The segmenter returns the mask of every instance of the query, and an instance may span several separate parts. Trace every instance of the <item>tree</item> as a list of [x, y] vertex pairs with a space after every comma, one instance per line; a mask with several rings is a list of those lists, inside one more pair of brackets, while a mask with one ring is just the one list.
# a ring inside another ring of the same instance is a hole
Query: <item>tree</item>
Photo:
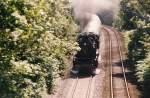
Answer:
[[128, 34], [129, 39], [128, 44], [129, 58], [131, 61], [136, 67], [136, 75], [138, 79], [138, 81], [143, 85], [141, 85], [143, 89], [143, 98], [148, 98], [146, 97], [150, 96], [148, 91], [150, 90], [150, 81], [149, 83], [150, 77], [150, 57], [149, 59], [150, 51], [150, 30], [150, 9], [149, 4], [150, 6], [150, 1], [148, 0], [126, 0], [122, 1], [122, 9], [120, 13], [120, 19], [118, 22], [117, 26], [127, 32], [124, 33], [127, 34]]
[[75, 41], [77, 27], [72, 17], [71, 8], [69, 1], [65, 0], [54, 0], [56, 1], [50, 0], [1, 0], [0, 5], [1, 6], [0, 11], [0, 70], [0, 94], [1, 98], [41, 98], [43, 94], [47, 93], [51, 93], [52, 90], [55, 84], [55, 80], [57, 76], [64, 71], [67, 66], [65, 63], [66, 59], [75, 51], [78, 50], [77, 44]]

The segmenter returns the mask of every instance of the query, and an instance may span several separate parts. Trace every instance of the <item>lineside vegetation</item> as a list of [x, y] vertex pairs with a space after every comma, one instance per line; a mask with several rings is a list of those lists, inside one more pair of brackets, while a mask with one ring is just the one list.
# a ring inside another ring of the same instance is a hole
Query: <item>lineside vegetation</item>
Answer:
[[120, 19], [118, 19], [115, 23], [116, 26], [125, 32], [124, 35], [125, 35], [126, 45], [128, 49], [130, 63], [131, 62], [133, 66], [134, 65], [137, 78], [138, 78], [138, 82], [141, 84], [143, 93], [143, 98], [148, 98], [150, 95], [149, 90], [150, 92], [150, 5], [150, 1], [148, 0], [123, 0], [122, 3], [122, 8], [120, 12]]
[[77, 50], [78, 50], [78, 46], [76, 42], [75, 42], [77, 27], [72, 16], [72, 9], [70, 5], [69, 0], [0, 0], [0, 97], [3, 98], [42, 98], [43, 94], [52, 93], [55, 83], [56, 78], [63, 74], [67, 66], [65, 62], [66, 62], [69, 57]]

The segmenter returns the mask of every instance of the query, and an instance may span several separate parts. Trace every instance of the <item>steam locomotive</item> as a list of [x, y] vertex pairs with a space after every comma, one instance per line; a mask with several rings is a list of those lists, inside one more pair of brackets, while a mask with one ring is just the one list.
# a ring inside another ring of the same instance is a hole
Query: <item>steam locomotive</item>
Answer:
[[97, 35], [92, 32], [83, 32], [85, 33], [80, 33], [77, 38], [77, 41], [81, 50], [76, 53], [73, 58], [73, 64], [72, 73], [77, 74], [81, 71], [86, 71], [91, 72], [93, 73], [91, 74], [96, 74], [94, 73], [93, 72], [97, 68], [98, 64], [99, 48], [99, 35]]

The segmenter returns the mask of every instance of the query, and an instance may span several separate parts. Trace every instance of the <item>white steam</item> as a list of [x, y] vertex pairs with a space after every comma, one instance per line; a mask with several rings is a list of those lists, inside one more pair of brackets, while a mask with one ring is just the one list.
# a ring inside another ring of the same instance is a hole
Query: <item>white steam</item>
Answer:
[[[73, 0], [72, 2], [74, 11], [74, 15], [77, 21], [79, 21], [82, 31], [84, 29], [86, 32], [87, 30], [87, 29], [85, 30], [86, 26], [88, 26], [88, 27], [96, 23], [97, 24], [102, 24], [100, 23], [107, 25], [111, 25], [113, 21], [117, 16], [119, 10], [120, 0]], [[97, 16], [95, 15], [98, 15], [100, 19], [100, 20], [96, 18]], [[95, 24], [94, 26], [96, 26]], [[92, 21], [94, 22], [91, 22]], [[89, 23], [90, 22], [92, 23]]]
[[[82, 32], [92, 32], [97, 35], [99, 35], [99, 32], [102, 25], [101, 26], [101, 22], [99, 18], [96, 14], [90, 14], [86, 15], [89, 17], [88, 23], [84, 24], [86, 25], [82, 24], [81, 25], [82, 29], [81, 27]], [[83, 22], [85, 21], [81, 22], [81, 23], [85, 23]]]

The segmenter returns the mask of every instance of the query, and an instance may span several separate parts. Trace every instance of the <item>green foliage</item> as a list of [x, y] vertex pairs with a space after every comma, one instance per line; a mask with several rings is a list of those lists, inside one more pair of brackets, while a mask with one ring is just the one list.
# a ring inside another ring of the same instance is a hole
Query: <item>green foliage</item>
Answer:
[[129, 35], [126, 38], [128, 46], [129, 55], [129, 59], [132, 64], [136, 66], [136, 74], [138, 78], [138, 81], [141, 82], [143, 89], [144, 93], [143, 94], [144, 98], [147, 98], [147, 96], [150, 96], [149, 94], [150, 86], [150, 57], [149, 59], [150, 53], [150, 9], [149, 4], [150, 6], [150, 1], [148, 0], [123, 0], [122, 3], [122, 9], [120, 13], [120, 18], [115, 25], [119, 28], [122, 29], [127, 32], [125, 35]]
[[[138, 70], [137, 74], [139, 78], [139, 80], [141, 82], [144, 81], [145, 76], [147, 76], [148, 74], [147, 75], [142, 73], [147, 73], [148, 70], [150, 70], [150, 65], [149, 65], [150, 64], [150, 54], [147, 56], [147, 58], [145, 58], [144, 60], [138, 62], [138, 64], [136, 65], [137, 66], [137, 70]], [[144, 76], [145, 75], [145, 76]]]
[[117, 20], [119, 21], [116, 21], [115, 25], [119, 28], [125, 31], [128, 35], [128, 37], [126, 37], [128, 41], [128, 47], [130, 60], [134, 63], [137, 64], [137, 62], [146, 58], [150, 48], [150, 43], [149, 45], [150, 39], [150, 32], [149, 34], [150, 28], [150, 19], [149, 6], [148, 6], [150, 2], [148, 1], [150, 0], [131, 0], [133, 1], [127, 0], [125, 0], [121, 2], [122, 7], [120, 13], [120, 19]]
[[146, 28], [137, 28], [137, 29], [132, 31], [130, 35], [130, 40], [131, 40], [128, 45], [129, 55], [129, 57], [131, 61], [132, 62], [136, 64], [138, 62], [136, 61], [143, 60], [145, 58], [149, 50], [150, 44], [149, 45], [150, 38], [150, 34], [148, 32], [150, 29], [149, 27], [144, 27]]
[[143, 98], [148, 98], [146, 97], [150, 96], [149, 92], [150, 88], [150, 51], [148, 55], [144, 60], [138, 62], [137, 66], [136, 64], [137, 68], [137, 75], [139, 79], [139, 82], [141, 82], [143, 87]]
[[0, 59], [0, 94], [1, 98], [41, 98], [44, 94], [51, 93], [55, 84], [55, 80], [59, 75], [63, 73], [67, 66], [65, 62], [76, 50], [78, 50], [77, 44], [75, 41], [77, 27], [71, 15], [71, 8], [68, 0], [54, 0], [56, 1], [50, 0], [0, 0]]
[[150, 6], [149, 8], [150, 3], [149, 0], [131, 0], [133, 1], [127, 0], [123, 0], [121, 3], [121, 10], [119, 15], [120, 17], [115, 25], [117, 25], [118, 28], [126, 30], [131, 30], [144, 27], [146, 25], [150, 22], [150, 14], [149, 16]]

